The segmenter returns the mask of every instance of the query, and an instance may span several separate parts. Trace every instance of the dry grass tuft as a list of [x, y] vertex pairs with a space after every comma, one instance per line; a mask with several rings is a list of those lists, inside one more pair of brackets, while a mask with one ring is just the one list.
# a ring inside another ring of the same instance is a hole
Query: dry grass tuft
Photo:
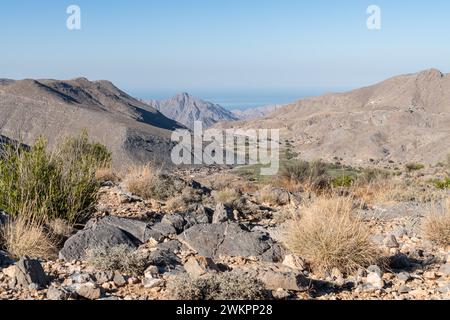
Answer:
[[7, 252], [8, 252], [15, 258], [20, 259], [21, 257], [28, 256], [34, 258], [48, 259], [56, 257], [57, 248], [56, 241], [45, 228], [44, 223], [29, 219], [25, 215], [21, 215], [16, 218], [10, 220], [0, 231], [0, 237]]
[[147, 200], [153, 199], [160, 200], [165, 200], [175, 194], [175, 190], [173, 185], [168, 177], [164, 177], [161, 173], [161, 170], [156, 169], [148, 164], [141, 166], [134, 166], [129, 170], [124, 179], [123, 184], [126, 190]]
[[238, 199], [239, 201], [240, 196], [239, 192], [234, 189], [227, 188], [220, 191], [215, 192], [214, 194], [214, 198], [217, 203], [222, 203], [228, 205], [233, 205]]
[[434, 206], [429, 214], [425, 218], [422, 225], [422, 229], [424, 237], [431, 241], [440, 246], [446, 247], [450, 246], [450, 198], [445, 201], [444, 206]]
[[98, 168], [95, 173], [95, 177], [96, 181], [100, 183], [111, 182], [115, 182], [119, 181], [119, 177], [117, 175], [114, 171], [111, 165], [103, 165]]
[[331, 196], [333, 197], [320, 197], [302, 208], [302, 217], [294, 220], [288, 234], [285, 237], [285, 243], [292, 252], [307, 260], [313, 269], [319, 272], [325, 272], [337, 268], [344, 272], [350, 273], [361, 267], [366, 267], [377, 262], [381, 255], [370, 239], [372, 235], [362, 220], [355, 216], [352, 198]]

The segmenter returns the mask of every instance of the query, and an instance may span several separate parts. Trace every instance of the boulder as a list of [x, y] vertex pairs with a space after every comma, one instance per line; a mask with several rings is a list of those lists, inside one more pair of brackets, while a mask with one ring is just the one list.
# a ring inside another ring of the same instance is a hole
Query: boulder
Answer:
[[276, 262], [282, 260], [282, 252], [281, 247], [277, 244], [265, 233], [258, 231], [250, 232], [244, 229], [237, 223], [228, 222], [226, 223], [196, 225], [178, 236], [179, 241], [202, 256], [215, 259], [222, 255], [225, 256], [256, 257], [263, 261]]
[[16, 284], [24, 288], [37, 289], [35, 290], [41, 289], [47, 286], [48, 282], [47, 277], [41, 264], [38, 260], [31, 259], [27, 257], [23, 257], [17, 263], [14, 268], [14, 280]]
[[85, 229], [90, 229], [96, 225], [106, 225], [115, 227], [123, 231], [131, 238], [133, 238], [141, 243], [147, 242], [150, 238], [151, 229], [149, 224], [141, 221], [130, 219], [123, 218], [115, 216], [109, 216], [99, 219], [93, 219], [88, 222]]
[[78, 232], [66, 241], [63, 248], [59, 253], [59, 258], [67, 261], [82, 260], [85, 258], [88, 251], [97, 248], [109, 248], [121, 245], [127, 245], [132, 248], [137, 248], [136, 242], [125, 232], [118, 228], [111, 225], [101, 223], [92, 225], [91, 227]]

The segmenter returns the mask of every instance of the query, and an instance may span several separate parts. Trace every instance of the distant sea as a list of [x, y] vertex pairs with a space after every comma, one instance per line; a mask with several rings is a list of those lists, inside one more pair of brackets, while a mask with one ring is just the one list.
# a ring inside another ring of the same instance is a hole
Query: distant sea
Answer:
[[128, 90], [131, 94], [138, 98], [146, 100], [164, 100], [172, 97], [181, 92], [186, 92], [191, 95], [206, 101], [218, 104], [228, 109], [239, 109], [243, 110], [253, 108], [272, 105], [286, 104], [294, 102], [305, 97], [318, 96], [328, 92], [336, 92], [339, 90], [322, 90], [321, 89], [304, 91], [300, 90], [296, 91], [278, 91], [244, 92], [228, 91], [219, 92], [196, 90], [169, 90], [162, 92], [163, 91], [139, 90]]

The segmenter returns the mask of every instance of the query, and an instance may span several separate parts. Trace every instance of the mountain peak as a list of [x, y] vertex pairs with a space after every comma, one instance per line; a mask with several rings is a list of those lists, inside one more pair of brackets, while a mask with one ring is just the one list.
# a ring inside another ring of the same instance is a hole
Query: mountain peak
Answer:
[[418, 75], [427, 79], [439, 78], [443, 78], [445, 75], [439, 70], [435, 68], [431, 68], [423, 71], [418, 74]]

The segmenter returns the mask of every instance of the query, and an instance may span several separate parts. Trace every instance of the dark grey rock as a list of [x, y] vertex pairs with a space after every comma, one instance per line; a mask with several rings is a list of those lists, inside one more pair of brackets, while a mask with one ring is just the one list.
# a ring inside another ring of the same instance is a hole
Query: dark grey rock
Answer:
[[43, 268], [41, 264], [38, 260], [31, 259], [27, 257], [24, 257], [19, 260], [15, 266], [14, 272], [14, 276], [16, 284], [24, 288], [41, 289], [47, 286], [48, 280]]
[[15, 262], [9, 257], [8, 253], [0, 250], [0, 267], [4, 267], [9, 265]]
[[402, 253], [400, 253], [390, 258], [390, 267], [394, 269], [400, 270], [407, 269], [411, 268], [414, 264], [413, 263], [409, 258], [408, 256]]
[[173, 225], [169, 223], [166, 223], [162, 222], [156, 224], [151, 227], [151, 231], [156, 232], [162, 235], [162, 237], [167, 237], [175, 235], [177, 235], [177, 231]]
[[109, 248], [121, 245], [127, 245], [131, 248], [137, 248], [137, 244], [125, 232], [118, 228], [107, 224], [94, 224], [90, 228], [80, 231], [66, 241], [63, 248], [59, 253], [59, 257], [67, 261], [82, 260], [86, 257], [87, 251], [94, 249], [103, 247], [105, 248]]
[[169, 214], [165, 215], [161, 221], [161, 223], [166, 224], [172, 225], [175, 229], [177, 233], [180, 233], [184, 231], [184, 226], [186, 225], [186, 221], [182, 215], [178, 213], [174, 213], [176, 214]]
[[153, 265], [159, 268], [158, 269], [159, 273], [164, 273], [169, 271], [173, 269], [181, 268], [181, 259], [172, 251], [170, 249], [162, 248], [163, 249], [158, 249], [150, 253], [147, 261], [149, 265]]
[[3, 224], [4, 226], [8, 221], [10, 217], [10, 216], [3, 211], [0, 210], [0, 228]]
[[277, 244], [265, 233], [259, 231], [251, 232], [244, 230], [238, 223], [222, 223], [218, 224], [207, 224], [197, 225], [189, 229], [179, 236], [178, 239], [189, 248], [197, 252], [200, 256], [209, 257], [215, 259], [221, 255], [228, 256], [240, 256], [247, 257], [254, 256], [259, 258], [264, 261], [277, 262], [282, 260], [282, 252], [281, 247]]
[[130, 219], [123, 218], [115, 216], [109, 216], [99, 219], [93, 219], [87, 223], [85, 229], [89, 229], [96, 225], [107, 225], [115, 227], [125, 232], [131, 238], [141, 243], [145, 243], [150, 239], [149, 235], [150, 231], [150, 226], [146, 223], [141, 221]]

